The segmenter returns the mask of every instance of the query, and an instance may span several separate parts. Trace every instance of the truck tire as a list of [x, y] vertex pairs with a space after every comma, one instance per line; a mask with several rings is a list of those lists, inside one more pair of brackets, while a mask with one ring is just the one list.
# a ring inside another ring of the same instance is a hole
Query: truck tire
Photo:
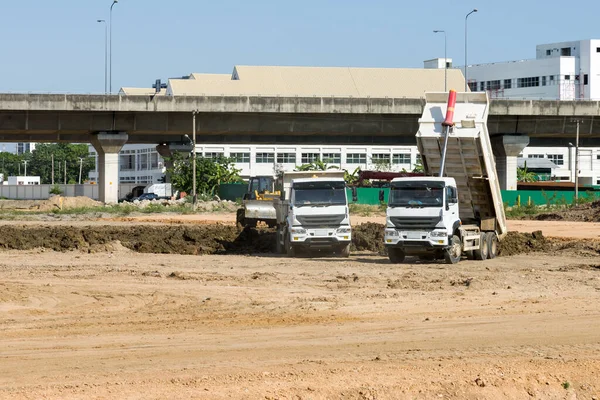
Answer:
[[350, 256], [350, 244], [347, 244], [340, 249], [338, 255], [339, 253], [340, 257], [347, 258]]
[[455, 264], [459, 262], [461, 258], [462, 254], [462, 245], [460, 237], [457, 235], [453, 235], [450, 242], [450, 246], [444, 251], [444, 256], [446, 263], [451, 264]]
[[497, 256], [498, 248], [498, 240], [497, 235], [493, 232], [489, 232], [485, 234], [487, 235], [486, 236], [488, 251], [488, 259], [492, 259], [496, 257]]
[[391, 263], [396, 264], [401, 263], [405, 260], [405, 255], [404, 251], [401, 250], [403, 249], [395, 248], [389, 248], [388, 251], [388, 256]]
[[481, 233], [480, 238], [480, 248], [476, 250], [474, 250], [474, 255], [476, 260], [486, 260], [488, 257], [488, 245], [487, 238], [485, 234], [486, 233]]
[[285, 233], [284, 246], [287, 256], [292, 258], [296, 257], [296, 249], [292, 246], [290, 242], [289, 233], [286, 231]]

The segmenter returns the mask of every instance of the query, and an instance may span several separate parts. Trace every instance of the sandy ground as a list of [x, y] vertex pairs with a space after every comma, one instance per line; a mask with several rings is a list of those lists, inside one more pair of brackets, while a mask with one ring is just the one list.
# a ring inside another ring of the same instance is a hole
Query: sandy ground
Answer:
[[4, 251], [0, 263], [0, 398], [21, 399], [106, 399], [121, 398], [144, 399], [495, 399], [499, 398], [580, 399], [600, 398], [600, 260], [571, 253], [526, 255], [484, 261], [465, 261], [456, 265], [409, 263], [391, 266], [385, 258], [368, 254], [355, 254], [349, 259], [321, 258], [288, 259], [271, 256], [196, 256], [141, 254], [118, 248], [110, 253], [85, 254], [80, 252]]

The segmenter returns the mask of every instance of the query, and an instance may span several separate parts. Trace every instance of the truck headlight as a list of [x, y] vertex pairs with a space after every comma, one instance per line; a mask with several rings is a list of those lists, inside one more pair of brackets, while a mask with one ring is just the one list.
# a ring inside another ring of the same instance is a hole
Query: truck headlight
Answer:
[[399, 236], [399, 235], [398, 231], [391, 229], [386, 229], [385, 232], [385, 236]]
[[306, 229], [302, 228], [291, 228], [291, 233], [294, 234], [304, 234], [306, 233]]
[[343, 234], [345, 233], [349, 233], [351, 232], [351, 228], [349, 227], [342, 227], [338, 228], [336, 232], [339, 233]]
[[447, 232], [443, 231], [434, 231], [430, 233], [431, 238], [432, 237], [444, 237], [448, 236]]

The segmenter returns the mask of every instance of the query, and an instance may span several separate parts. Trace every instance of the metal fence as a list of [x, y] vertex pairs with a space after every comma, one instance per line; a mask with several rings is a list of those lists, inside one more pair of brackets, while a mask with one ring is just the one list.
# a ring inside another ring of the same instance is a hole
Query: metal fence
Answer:
[[[0, 185], [0, 198], [16, 200], [41, 200], [50, 198], [53, 185], [46, 184], [40, 185]], [[97, 200], [99, 199], [99, 187], [95, 184], [70, 184], [62, 185], [56, 185], [62, 193], [60, 194], [66, 197], [85, 196]], [[141, 185], [134, 183], [120, 183], [118, 191], [118, 199], [124, 198], [127, 194], [131, 192], [133, 188]]]

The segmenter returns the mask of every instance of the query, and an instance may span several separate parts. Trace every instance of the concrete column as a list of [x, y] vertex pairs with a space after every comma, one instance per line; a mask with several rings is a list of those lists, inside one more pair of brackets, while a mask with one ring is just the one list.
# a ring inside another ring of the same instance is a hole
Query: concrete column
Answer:
[[91, 142], [98, 154], [98, 174], [99, 196], [99, 201], [109, 204], [118, 202], [119, 176], [119, 153], [123, 146], [128, 141], [128, 134], [125, 132], [99, 132], [92, 135]]
[[524, 136], [505, 135], [492, 137], [492, 146], [496, 161], [496, 167], [501, 190], [517, 190], [517, 157], [529, 143], [529, 136]]

